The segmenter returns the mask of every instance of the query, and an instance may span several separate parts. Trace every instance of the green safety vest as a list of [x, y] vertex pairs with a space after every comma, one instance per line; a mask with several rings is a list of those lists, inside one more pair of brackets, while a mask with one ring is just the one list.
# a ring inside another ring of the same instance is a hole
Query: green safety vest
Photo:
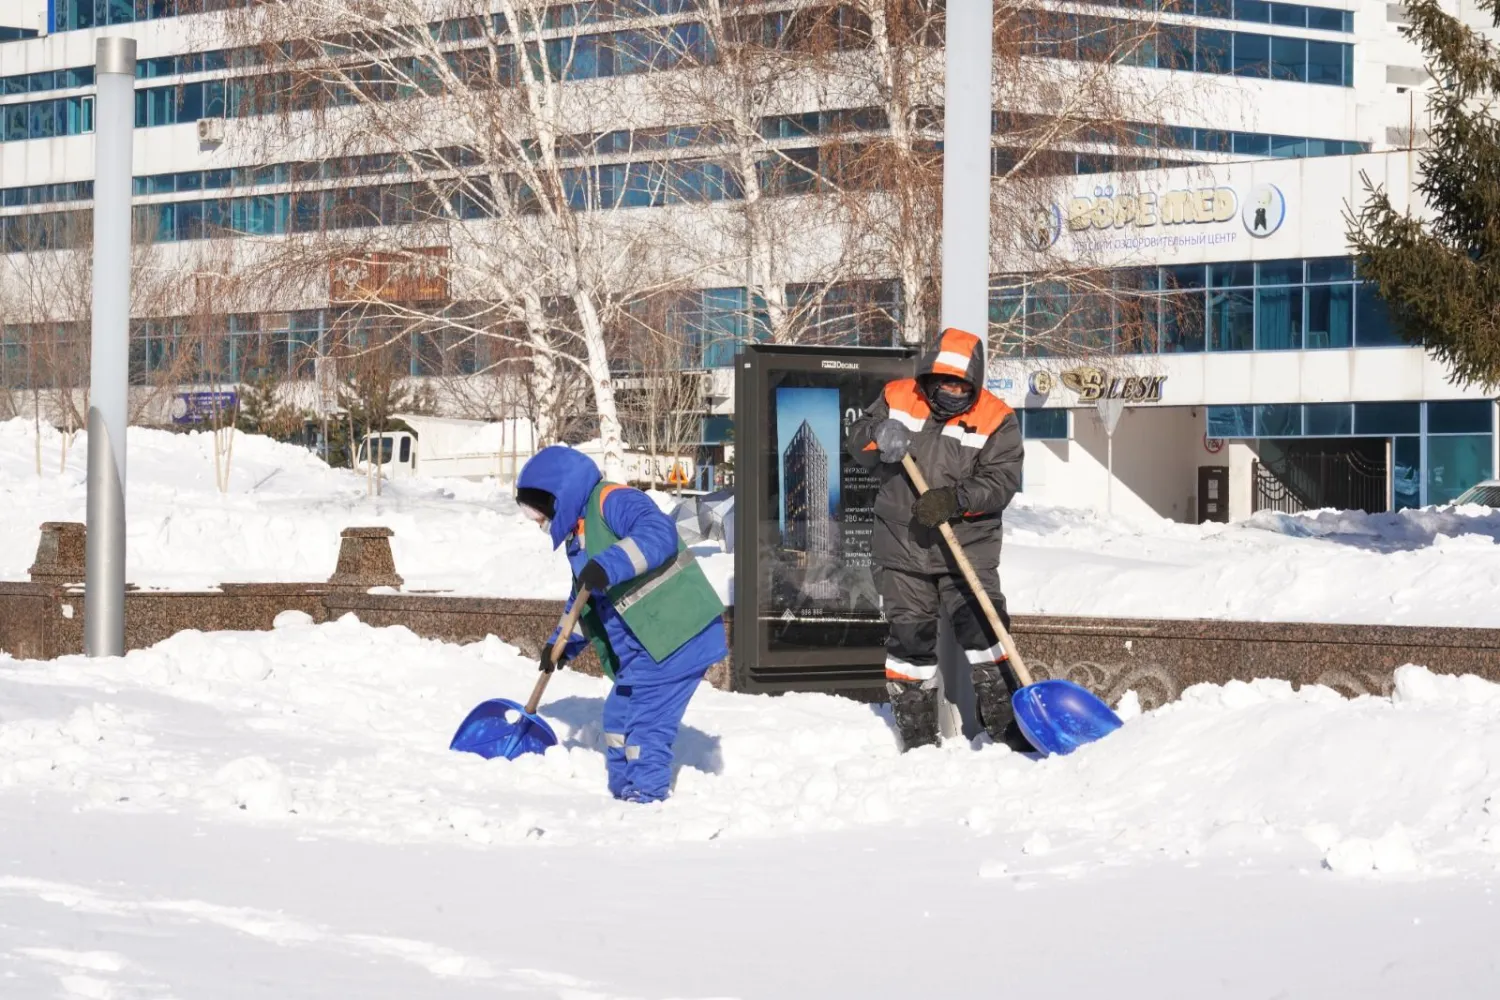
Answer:
[[[606, 594], [628, 628], [658, 663], [692, 639], [726, 610], [694, 556], [678, 536], [676, 558], [651, 571], [607, 589]], [[619, 486], [601, 481], [591, 493], [583, 521], [583, 549], [592, 558], [621, 541], [606, 524], [602, 515], [602, 500], [607, 488]], [[582, 611], [581, 623], [585, 636], [591, 641], [606, 676], [613, 679], [619, 667], [618, 657], [606, 638], [605, 627], [592, 601]]]

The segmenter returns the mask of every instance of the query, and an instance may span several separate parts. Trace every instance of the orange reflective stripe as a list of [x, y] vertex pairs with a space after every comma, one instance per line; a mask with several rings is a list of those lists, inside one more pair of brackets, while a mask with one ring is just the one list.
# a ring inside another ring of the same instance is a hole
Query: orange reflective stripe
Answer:
[[604, 502], [610, 494], [617, 490], [629, 488], [620, 484], [606, 483], [601, 487], [599, 500], [601, 512], [603, 508]]
[[870, 441], [862, 450], [867, 452], [879, 450], [879, 445], [874, 441]]
[[917, 386], [915, 379], [900, 379], [887, 384], [883, 393], [885, 400], [893, 418], [900, 420], [909, 426], [914, 422], [919, 425], [929, 417], [931, 413], [929, 405]]
[[937, 359], [933, 362], [932, 373], [966, 379], [970, 379], [969, 366], [973, 359], [974, 351], [980, 342], [978, 336], [955, 328], [946, 328], [939, 339]]
[[987, 436], [997, 431], [1007, 418], [1014, 413], [1013, 408], [1003, 401], [986, 390], [981, 390], [975, 405], [970, 411], [959, 418], [976, 433]]

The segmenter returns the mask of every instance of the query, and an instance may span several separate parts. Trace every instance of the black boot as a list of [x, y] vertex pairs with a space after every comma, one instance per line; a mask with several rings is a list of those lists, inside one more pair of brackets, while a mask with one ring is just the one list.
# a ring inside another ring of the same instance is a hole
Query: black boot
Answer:
[[886, 684], [900, 741], [902, 752], [924, 745], [936, 745], [939, 741], [936, 687], [926, 688], [921, 682], [888, 680]]
[[972, 672], [977, 714], [987, 733], [995, 743], [1003, 744], [1019, 752], [1034, 752], [1033, 748], [1015, 720], [1010, 688], [1006, 681], [1002, 667], [997, 663], [973, 665]]

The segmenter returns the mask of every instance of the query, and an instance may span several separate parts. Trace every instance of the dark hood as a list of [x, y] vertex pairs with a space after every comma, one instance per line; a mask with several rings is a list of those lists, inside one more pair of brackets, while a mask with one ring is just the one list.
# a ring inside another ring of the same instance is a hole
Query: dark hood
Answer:
[[517, 489], [538, 489], [555, 497], [555, 512], [550, 525], [550, 533], [555, 549], [574, 531], [592, 492], [603, 476], [592, 457], [566, 446], [554, 445], [542, 449], [524, 465], [517, 479]]
[[[985, 382], [984, 344], [980, 337], [951, 327], [944, 330], [936, 346], [919, 360], [916, 377], [919, 387], [935, 415], [943, 421], [968, 411], [977, 401]], [[927, 376], [934, 375], [961, 378], [969, 384], [970, 390], [966, 399], [956, 403], [949, 398], [941, 397]]]

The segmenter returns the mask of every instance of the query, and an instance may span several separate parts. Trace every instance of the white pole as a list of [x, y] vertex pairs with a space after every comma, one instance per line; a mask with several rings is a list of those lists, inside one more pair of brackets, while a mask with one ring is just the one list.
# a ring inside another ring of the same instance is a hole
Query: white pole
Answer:
[[89, 390], [86, 537], [85, 652], [90, 657], [120, 656], [125, 653], [126, 429], [128, 416], [131, 219], [136, 42], [131, 38], [111, 37], [97, 40], [96, 59], [95, 160], [91, 365]]
[[[971, 332], [987, 343], [990, 230], [993, 0], [949, 0], [946, 9], [942, 255], [940, 329], [952, 327]], [[972, 680], [970, 666], [949, 626], [938, 630], [942, 709], [939, 713], [939, 732], [945, 738], [959, 735], [966, 728], [978, 729], [973, 719]]]
[[1112, 433], [1107, 436], [1107, 513], [1112, 515], [1113, 511], [1112, 500], [1112, 490], [1114, 478], [1113, 473], [1112, 455], [1113, 451], [1113, 437]]
[[965, 0], [947, 3], [946, 24], [941, 317], [941, 328], [956, 327], [987, 340], [990, 231], [993, 0]]

